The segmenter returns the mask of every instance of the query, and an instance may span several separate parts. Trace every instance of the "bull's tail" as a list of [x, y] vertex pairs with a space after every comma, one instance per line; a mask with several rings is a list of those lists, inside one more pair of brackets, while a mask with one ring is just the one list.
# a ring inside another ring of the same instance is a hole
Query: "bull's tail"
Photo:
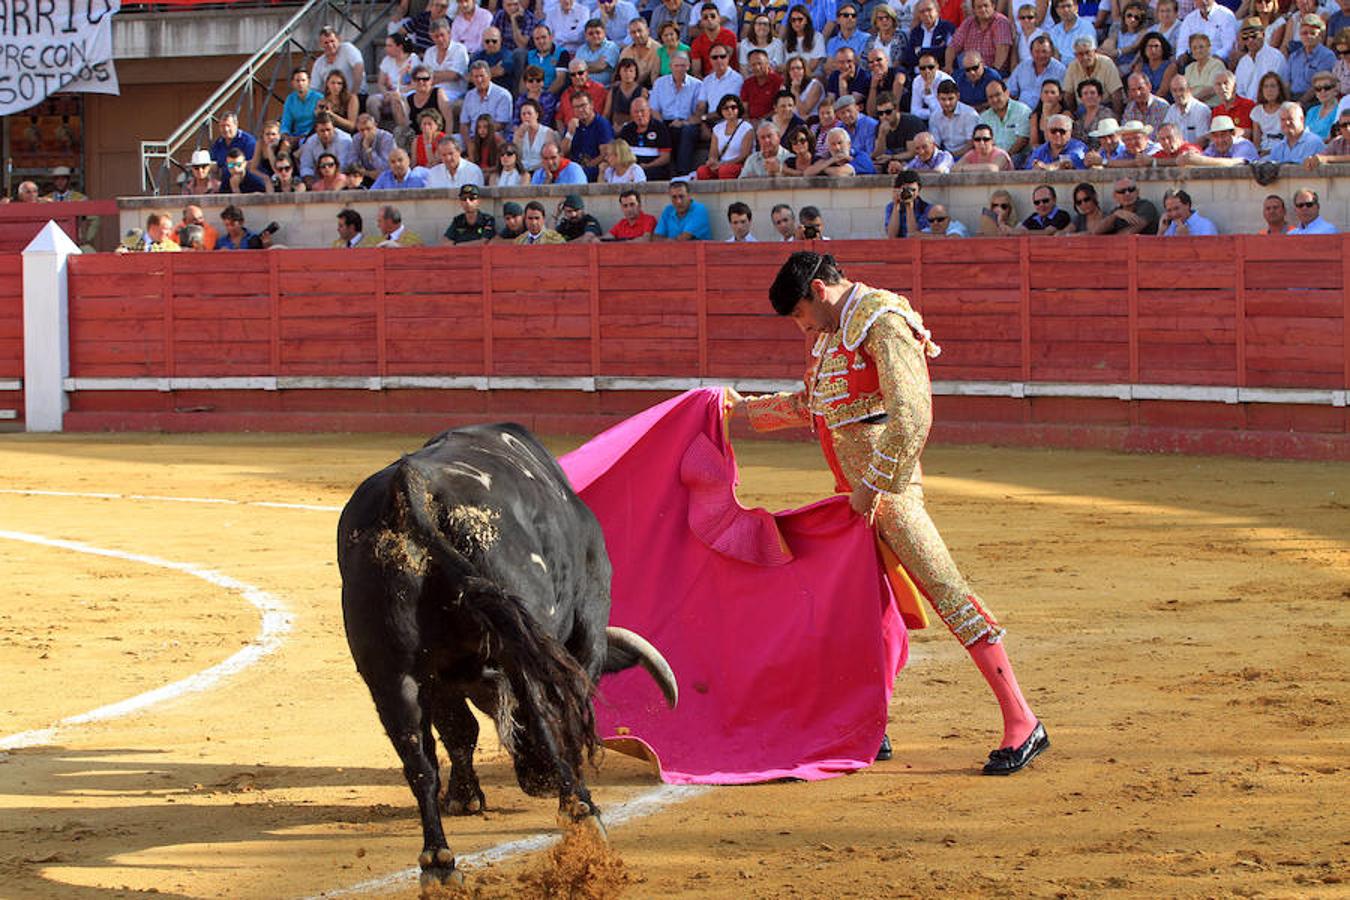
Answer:
[[562, 763], [579, 772], [584, 761], [593, 762], [600, 745], [596, 736], [592, 696], [595, 688], [589, 676], [560, 642], [540, 628], [522, 601], [482, 575], [476, 566], [448, 540], [425, 474], [405, 460], [395, 481], [395, 504], [400, 513], [406, 513], [406, 524], [458, 591], [459, 611], [471, 618], [483, 638], [481, 650], [485, 658], [503, 673], [495, 719], [502, 743], [510, 750], [515, 748], [518, 704], [529, 705], [524, 721], [536, 721], [544, 728]]

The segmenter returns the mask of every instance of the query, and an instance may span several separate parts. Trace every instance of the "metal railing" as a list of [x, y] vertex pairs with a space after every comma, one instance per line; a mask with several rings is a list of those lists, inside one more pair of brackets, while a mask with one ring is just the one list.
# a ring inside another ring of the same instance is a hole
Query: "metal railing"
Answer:
[[[172, 190], [175, 174], [186, 171], [186, 163], [179, 157], [199, 148], [209, 148], [213, 139], [213, 127], [221, 113], [235, 112], [243, 128], [257, 135], [273, 101], [283, 104], [296, 54], [307, 62], [315, 58], [318, 32], [323, 25], [333, 25], [342, 35], [356, 34], [350, 40], [362, 50], [375, 33], [383, 34], [385, 24], [398, 5], [397, 0], [308, 0], [291, 18], [166, 139], [140, 141], [141, 192], [156, 195]], [[363, 86], [353, 85], [354, 92]]]

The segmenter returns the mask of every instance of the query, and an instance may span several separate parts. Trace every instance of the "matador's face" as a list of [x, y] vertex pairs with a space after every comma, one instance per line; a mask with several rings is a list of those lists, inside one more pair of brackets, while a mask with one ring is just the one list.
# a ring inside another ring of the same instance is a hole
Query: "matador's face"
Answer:
[[812, 336], [833, 331], [837, 326], [832, 314], [834, 311], [826, 303], [808, 296], [799, 301], [789, 317], [805, 335]]

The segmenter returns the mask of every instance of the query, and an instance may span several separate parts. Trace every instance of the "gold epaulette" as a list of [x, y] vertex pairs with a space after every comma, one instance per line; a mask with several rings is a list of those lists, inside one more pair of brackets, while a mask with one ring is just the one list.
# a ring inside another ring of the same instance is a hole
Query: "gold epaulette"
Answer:
[[931, 332], [924, 326], [922, 318], [911, 306], [905, 297], [884, 290], [866, 289], [843, 311], [842, 332], [842, 345], [850, 351], [856, 350], [864, 341], [871, 327], [881, 315], [890, 312], [900, 315], [910, 327], [927, 356], [936, 357], [941, 352], [939, 347], [932, 342]]

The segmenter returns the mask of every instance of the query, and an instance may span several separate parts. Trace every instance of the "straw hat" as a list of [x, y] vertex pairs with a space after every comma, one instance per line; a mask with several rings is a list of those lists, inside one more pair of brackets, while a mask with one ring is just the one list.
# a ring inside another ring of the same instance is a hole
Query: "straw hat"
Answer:
[[1092, 131], [1088, 132], [1089, 137], [1100, 138], [1118, 134], [1122, 130], [1116, 119], [1108, 117], [1100, 120], [1097, 128]]
[[1147, 135], [1153, 132], [1153, 127], [1138, 120], [1129, 120], [1118, 127], [1116, 134], [1123, 135], [1133, 133], [1141, 133]]

